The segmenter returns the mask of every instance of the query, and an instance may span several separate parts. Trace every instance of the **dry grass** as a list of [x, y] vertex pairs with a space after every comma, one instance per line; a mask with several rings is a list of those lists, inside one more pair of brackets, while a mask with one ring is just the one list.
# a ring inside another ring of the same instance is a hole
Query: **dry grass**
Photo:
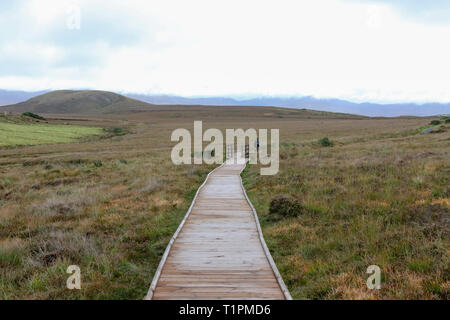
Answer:
[[[140, 299], [145, 296], [154, 272], [168, 241], [184, 215], [195, 191], [211, 168], [205, 167], [192, 168], [173, 166], [170, 160], [170, 127], [150, 128], [151, 117], [146, 123], [115, 119], [74, 120], [73, 123], [92, 126], [123, 127], [131, 130], [132, 134], [81, 143], [35, 146], [0, 150], [0, 297], [4, 299], [100, 299]], [[68, 276], [65, 269], [72, 264], [80, 265], [82, 275], [82, 289], [73, 291], [66, 289], [65, 283]], [[71, 120], [56, 120], [63, 123]]]
[[[448, 298], [447, 240], [449, 151], [448, 132], [426, 135], [413, 134], [418, 128], [427, 124], [431, 119], [327, 119], [320, 115], [274, 109], [245, 108], [162, 107], [157, 110], [118, 115], [88, 116], [57, 116], [51, 123], [69, 123], [88, 126], [121, 127], [132, 133], [107, 139], [66, 144], [33, 146], [0, 151], [0, 298], [8, 299], [143, 299], [167, 243], [183, 217], [197, 189], [213, 166], [174, 166], [170, 160], [172, 130], [181, 127], [192, 129], [193, 120], [204, 120], [204, 128], [281, 128], [282, 157], [280, 174], [270, 177], [259, 176], [256, 166], [246, 170], [244, 179], [251, 198], [261, 216], [265, 237], [292, 294], [297, 298]], [[302, 199], [307, 212], [294, 218], [267, 220], [269, 202], [278, 193]], [[365, 286], [365, 268], [370, 264], [379, 264], [385, 277], [382, 291], [368, 291]], [[82, 289], [73, 291], [66, 288], [66, 267], [76, 263], [81, 267]], [[326, 136], [335, 143], [333, 147], [321, 148], [315, 141]]]
[[[249, 167], [244, 173], [244, 180], [248, 193], [260, 216], [266, 240], [286, 283], [295, 298], [324, 299], [449, 299], [449, 208], [450, 138], [448, 126], [443, 133], [423, 135], [418, 130], [392, 120], [372, 120], [380, 126], [375, 130], [359, 130], [355, 127], [344, 136], [339, 130], [332, 135], [327, 133], [334, 127], [320, 128], [320, 134], [329, 136], [336, 144], [332, 147], [321, 147], [311, 139], [303, 139], [303, 135], [292, 132], [285, 136], [281, 152], [280, 173], [275, 176], [260, 176], [258, 167]], [[299, 216], [275, 220], [269, 209], [270, 201], [277, 198], [279, 194], [301, 199], [304, 209]], [[382, 273], [382, 290], [372, 291], [366, 287], [366, 268], [373, 264], [380, 266]]]

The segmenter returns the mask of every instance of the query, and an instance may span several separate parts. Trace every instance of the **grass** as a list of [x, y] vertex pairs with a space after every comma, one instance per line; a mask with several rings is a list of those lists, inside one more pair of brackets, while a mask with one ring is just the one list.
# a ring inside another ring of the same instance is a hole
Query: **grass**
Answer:
[[[166, 246], [184, 215], [198, 187], [212, 168], [201, 166], [195, 168], [173, 165], [170, 161], [170, 149], [166, 140], [170, 139], [170, 131], [163, 128], [149, 129], [140, 123], [133, 123], [131, 134], [73, 144], [44, 145], [2, 150], [0, 164], [0, 197], [3, 201], [0, 210], [0, 299], [142, 299], [148, 290], [152, 277]], [[71, 291], [64, 286], [67, 278], [66, 268], [73, 263], [81, 267], [82, 289]], [[95, 120], [97, 125], [104, 126], [113, 123], [115, 128], [123, 124], [123, 120]]]
[[[333, 299], [351, 298], [424, 299], [448, 299], [448, 216], [449, 130], [424, 136], [417, 129], [430, 123], [428, 118], [374, 119], [331, 117], [335, 115], [276, 109], [270, 117], [256, 108], [241, 109], [232, 107], [219, 108], [166, 106], [154, 111], [95, 117], [76, 115], [45, 117], [54, 124], [66, 123], [91, 127], [126, 128], [126, 134], [102, 139], [83, 140], [79, 143], [29, 146], [0, 150], [0, 299], [143, 299], [167, 244], [181, 221], [197, 189], [213, 166], [200, 165], [176, 166], [170, 162], [171, 132], [176, 128], [193, 128], [193, 120], [204, 120], [204, 128], [281, 128], [280, 172], [274, 176], [260, 176], [258, 166], [250, 166], [244, 172], [244, 182], [249, 195], [259, 214], [265, 238], [281, 273], [294, 298]], [[296, 216], [269, 218], [270, 201], [279, 194], [301, 201], [301, 212]], [[369, 291], [365, 284], [367, 266], [378, 264], [382, 271], [382, 290]], [[81, 266], [82, 290], [68, 290], [66, 268], [73, 264]], [[325, 136], [335, 143], [332, 148], [321, 147], [316, 141]], [[174, 117], [174, 107], [180, 116]]]
[[[141, 299], [145, 294], [153, 273], [170, 238], [184, 215], [196, 189], [207, 174], [208, 170], [189, 173], [180, 168], [155, 167], [151, 166], [161, 155], [154, 157], [146, 155], [139, 158], [128, 158], [126, 162], [113, 159], [103, 161], [103, 166], [95, 166], [95, 161], [83, 162], [52, 162], [52, 169], [47, 170], [41, 165], [33, 165], [12, 170], [5, 181], [5, 189], [1, 189], [2, 197], [12, 190], [19, 190], [7, 196], [7, 205], [0, 208], [0, 238], [22, 244], [18, 246], [8, 245], [8, 252], [0, 252], [0, 267], [2, 274], [0, 285], [0, 297], [7, 299], [28, 298], [39, 299]], [[65, 287], [65, 269], [72, 264], [80, 265], [82, 273], [82, 290], [69, 291]], [[16, 170], [23, 169], [28, 173], [26, 177], [17, 179]], [[154, 176], [165, 181], [163, 186]], [[30, 182], [29, 187], [20, 184]]]
[[[434, 135], [411, 134], [392, 137], [381, 135], [367, 139], [368, 132], [361, 137], [361, 142], [344, 136], [337, 140], [337, 147], [325, 151], [310, 144], [283, 144], [280, 152], [286, 155], [280, 162], [280, 173], [276, 176], [260, 176], [258, 166], [248, 167], [243, 174], [244, 184], [262, 222], [264, 236], [283, 277], [294, 298], [303, 299], [449, 299], [449, 243], [450, 165], [448, 155], [450, 148], [449, 134], [447, 127], [445, 132]], [[296, 217], [287, 216], [283, 219], [273, 219], [274, 209], [273, 202], [280, 198], [280, 194], [293, 198], [302, 198], [303, 212]], [[365, 287], [366, 269], [371, 264], [379, 265], [382, 272], [382, 289], [373, 291]], [[290, 135], [292, 141], [301, 137]]]
[[331, 141], [330, 141], [328, 137], [323, 137], [325, 138], [322, 138], [318, 140], [318, 144], [322, 146], [323, 147], [331, 147], [335, 144]]
[[0, 122], [0, 146], [6, 147], [13, 146], [19, 146], [73, 142], [81, 140], [79, 138], [103, 134], [103, 128], [68, 125], [38, 124], [19, 124]]

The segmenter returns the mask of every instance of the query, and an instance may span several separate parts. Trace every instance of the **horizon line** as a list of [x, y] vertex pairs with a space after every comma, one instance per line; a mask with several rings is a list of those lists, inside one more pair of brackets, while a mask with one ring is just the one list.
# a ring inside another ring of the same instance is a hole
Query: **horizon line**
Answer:
[[450, 104], [450, 101], [444, 102], [435, 100], [419, 101], [386, 101], [368, 100], [344, 98], [330, 96], [324, 97], [319, 97], [312, 95], [286, 94], [275, 94], [271, 95], [254, 93], [242, 94], [214, 95], [194, 95], [190, 96], [171, 93], [146, 93], [121, 90], [110, 90], [91, 88], [77, 88], [55, 89], [28, 90], [16, 89], [8, 89], [0, 88], [0, 91], [32, 93], [41, 93], [43, 94], [56, 91], [95, 91], [110, 92], [126, 96], [127, 95], [134, 95], [151, 97], [160, 96], [189, 99], [212, 99], [216, 98], [229, 99], [233, 100], [237, 102], [260, 99], [300, 99], [309, 98], [317, 100], [335, 100], [347, 102], [360, 105], [362, 104], [391, 105], [411, 104], [418, 106], [428, 104], [435, 104], [446, 105]]

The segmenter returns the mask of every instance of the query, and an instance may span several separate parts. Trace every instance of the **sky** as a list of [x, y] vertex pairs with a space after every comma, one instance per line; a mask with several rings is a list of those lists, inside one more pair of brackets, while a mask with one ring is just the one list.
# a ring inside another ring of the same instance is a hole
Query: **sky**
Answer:
[[69, 89], [84, 88], [146, 94], [170, 94], [186, 96], [227, 96], [246, 98], [260, 96], [307, 96], [387, 103], [396, 102], [450, 102], [450, 1], [438, 0], [304, 0], [237, 0], [216, 1], [212, 0], [129, 0], [125, 1], [75, 0], [1, 0], [0, 5], [0, 89], [35, 91], [49, 89]]

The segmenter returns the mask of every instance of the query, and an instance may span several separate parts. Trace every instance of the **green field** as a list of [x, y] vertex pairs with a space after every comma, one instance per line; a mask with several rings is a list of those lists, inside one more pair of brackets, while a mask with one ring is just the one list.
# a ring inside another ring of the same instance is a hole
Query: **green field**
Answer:
[[99, 135], [103, 133], [103, 129], [102, 128], [67, 125], [37, 124], [24, 124], [2, 123], [0, 121], [0, 146], [19, 146], [45, 144], [61, 143], [74, 142], [86, 136]]

